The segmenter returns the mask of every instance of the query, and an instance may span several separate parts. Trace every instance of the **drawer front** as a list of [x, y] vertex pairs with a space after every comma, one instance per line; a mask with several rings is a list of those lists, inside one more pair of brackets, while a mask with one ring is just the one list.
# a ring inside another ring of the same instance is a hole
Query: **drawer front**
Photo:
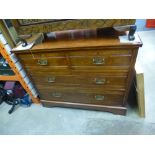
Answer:
[[48, 88], [43, 88], [38, 90], [40, 90], [40, 98], [43, 100], [60, 101], [66, 102], [81, 103], [89, 104], [104, 105], [115, 106], [119, 106], [123, 105], [123, 100], [124, 94], [123, 92], [115, 91], [105, 91], [101, 90], [95, 91], [95, 90], [90, 92], [89, 90], [82, 90], [77, 88], [72, 89], [66, 88], [68, 89]]
[[[48, 61], [47, 59], [42, 61], [38, 60], [26, 60], [30, 62], [24, 62], [22, 59], [21, 62], [25, 68], [31, 72], [35, 71], [50, 72], [55, 71], [59, 72], [66, 71], [88, 72], [116, 72], [116, 71], [121, 73], [122, 72], [126, 72], [127, 74], [130, 67], [129, 64], [129, 58], [119, 58], [116, 60], [112, 62], [111, 60], [109, 61], [105, 64], [96, 64], [97, 63], [94, 59], [95, 63], [93, 63], [93, 58], [88, 58], [86, 59], [81, 57], [80, 60], [75, 58], [74, 59], [70, 59], [70, 62], [68, 62], [63, 58], [62, 60], [58, 58], [59, 59], [55, 59]], [[101, 62], [102, 63], [102, 59], [99, 63]], [[115, 62], [115, 66], [114, 64]]]
[[56, 86], [67, 85], [82, 86], [80, 87], [88, 86], [92, 86], [97, 87], [106, 88], [110, 87], [115, 88], [125, 89], [127, 77], [126, 76], [122, 76], [106, 75], [102, 74], [90, 75], [82, 75], [84, 74], [78, 75], [66, 75], [52, 74], [50, 73], [46, 75], [44, 74], [39, 74], [35, 75], [31, 74], [32, 79], [36, 85]]
[[120, 69], [120, 67], [125, 67], [123, 68], [128, 69], [130, 64], [131, 58], [131, 51], [129, 50], [94, 50], [96, 51], [90, 50], [87, 50], [83, 51], [70, 51], [49, 52], [36, 53], [32, 55], [31, 53], [21, 54], [17, 54], [20, 59], [22, 64], [29, 68], [32, 67], [38, 67], [43, 68], [47, 67], [61, 69], [82, 69], [80, 70], [86, 69], [90, 69], [93, 67], [94, 70], [110, 69]]
[[92, 56], [82, 57], [70, 57], [70, 61], [72, 66], [74, 67], [75, 66], [79, 66], [83, 67], [88, 66], [96, 66], [96, 68], [99, 67], [97, 68], [104, 67], [102, 68], [111, 67], [109, 66], [115, 67], [115, 66], [117, 67], [124, 66], [128, 67], [130, 65], [131, 57], [130, 55], [119, 56], [115, 56], [111, 55], [112, 56], [98, 56], [90, 57]]
[[58, 66], [62, 67], [66, 67], [68, 66], [67, 61], [65, 57], [59, 57], [55, 58], [47, 58], [35, 59], [37, 58], [33, 59], [32, 58], [28, 59], [20, 59], [21, 63], [25, 65], [23, 66], [36, 67], [34, 66], [39, 67], [43, 67], [41, 68], [50, 67], [58, 67], [56, 66], [60, 67]]

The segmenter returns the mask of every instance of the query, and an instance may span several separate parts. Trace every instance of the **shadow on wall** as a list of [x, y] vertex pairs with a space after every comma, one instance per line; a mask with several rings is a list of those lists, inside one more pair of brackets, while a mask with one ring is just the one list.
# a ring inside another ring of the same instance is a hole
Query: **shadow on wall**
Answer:
[[146, 19], [136, 19], [137, 31], [144, 31], [155, 30], [155, 28], [146, 28]]

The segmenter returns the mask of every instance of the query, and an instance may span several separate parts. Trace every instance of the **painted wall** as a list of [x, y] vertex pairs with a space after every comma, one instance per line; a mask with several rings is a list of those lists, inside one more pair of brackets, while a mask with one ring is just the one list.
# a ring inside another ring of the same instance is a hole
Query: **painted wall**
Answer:
[[142, 31], [155, 30], [155, 28], [146, 28], [146, 19], [136, 19], [137, 31]]

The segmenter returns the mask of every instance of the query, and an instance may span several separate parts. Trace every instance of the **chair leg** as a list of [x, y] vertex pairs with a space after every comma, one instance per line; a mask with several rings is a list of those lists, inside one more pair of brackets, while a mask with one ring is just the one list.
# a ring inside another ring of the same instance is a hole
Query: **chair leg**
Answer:
[[14, 100], [13, 103], [12, 107], [11, 108], [8, 112], [10, 114], [14, 111], [15, 107], [15, 106], [19, 104], [19, 101], [18, 100]]

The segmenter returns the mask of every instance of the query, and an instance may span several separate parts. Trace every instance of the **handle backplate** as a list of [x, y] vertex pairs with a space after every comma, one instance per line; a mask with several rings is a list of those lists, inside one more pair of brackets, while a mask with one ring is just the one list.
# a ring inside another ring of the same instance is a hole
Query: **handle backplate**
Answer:
[[38, 62], [38, 64], [42, 66], [46, 66], [48, 63], [49, 62], [45, 59], [39, 59]]
[[107, 79], [102, 78], [104, 79], [99, 78], [95, 78], [95, 80], [94, 78], [95, 84], [101, 85], [105, 84], [106, 80]]
[[103, 96], [105, 95], [95, 95], [95, 100], [99, 101], [103, 101], [105, 97]]
[[101, 57], [94, 57], [93, 60], [93, 64], [98, 65], [104, 65], [105, 63], [105, 59]]

